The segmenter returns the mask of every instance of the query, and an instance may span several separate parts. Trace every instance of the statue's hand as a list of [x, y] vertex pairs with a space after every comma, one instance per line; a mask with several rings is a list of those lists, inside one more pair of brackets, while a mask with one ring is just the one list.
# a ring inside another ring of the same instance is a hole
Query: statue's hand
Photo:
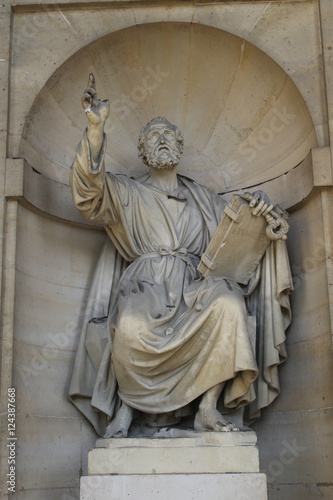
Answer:
[[289, 224], [287, 223], [288, 213], [283, 208], [278, 205], [273, 206], [267, 195], [261, 190], [251, 194], [247, 192], [240, 196], [249, 203], [249, 207], [253, 209], [252, 214], [256, 216], [263, 215], [267, 222], [266, 235], [272, 240], [277, 240], [279, 239], [286, 240], [289, 228]]
[[269, 216], [269, 214], [274, 207], [267, 195], [261, 191], [257, 191], [253, 193], [244, 193], [244, 197], [249, 203], [250, 208], [253, 208], [252, 213], [253, 215], [258, 216], [262, 215], [266, 217], [267, 222], [270, 222], [269, 218], [274, 219]]
[[97, 93], [96, 88], [94, 75], [90, 73], [87, 87], [81, 99], [81, 102], [87, 116], [89, 125], [94, 126], [103, 125], [108, 117], [110, 112], [110, 107], [108, 99], [101, 100], [97, 97]]

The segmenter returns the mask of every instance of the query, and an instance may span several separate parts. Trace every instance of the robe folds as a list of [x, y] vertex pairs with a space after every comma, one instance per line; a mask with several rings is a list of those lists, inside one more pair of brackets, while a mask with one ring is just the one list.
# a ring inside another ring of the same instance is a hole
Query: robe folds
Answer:
[[[75, 205], [86, 219], [104, 225], [108, 238], [102, 250], [90, 290], [69, 390], [69, 398], [90, 421], [100, 436], [104, 433], [108, 418], [112, 418], [121, 400], [136, 409], [149, 414], [161, 414], [180, 410], [217, 384], [224, 382], [223, 405], [228, 411], [247, 405], [250, 418], [258, 417], [261, 409], [271, 403], [280, 392], [277, 367], [286, 358], [285, 331], [291, 319], [288, 295], [292, 287], [288, 258], [284, 241], [273, 241], [246, 288], [225, 277], [202, 278], [196, 268], [222, 217], [226, 203], [224, 199], [189, 179], [178, 175], [178, 188], [170, 194], [151, 185], [149, 174], [137, 180], [104, 172], [105, 138], [98, 162], [92, 162], [86, 131], [78, 147], [70, 178]], [[248, 315], [256, 316], [256, 339], [251, 342], [248, 326]]]

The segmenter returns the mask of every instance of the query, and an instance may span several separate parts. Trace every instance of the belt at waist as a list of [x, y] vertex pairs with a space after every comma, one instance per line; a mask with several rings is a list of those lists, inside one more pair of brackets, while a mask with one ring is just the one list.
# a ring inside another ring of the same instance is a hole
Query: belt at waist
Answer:
[[195, 267], [190, 257], [194, 258], [199, 259], [199, 256], [189, 252], [186, 248], [182, 247], [178, 249], [173, 250], [169, 247], [162, 245], [154, 252], [147, 253], [140, 256], [135, 260], [140, 260], [148, 258], [160, 257], [167, 256], [172, 256], [180, 259], [188, 265], [195, 271], [196, 271]]

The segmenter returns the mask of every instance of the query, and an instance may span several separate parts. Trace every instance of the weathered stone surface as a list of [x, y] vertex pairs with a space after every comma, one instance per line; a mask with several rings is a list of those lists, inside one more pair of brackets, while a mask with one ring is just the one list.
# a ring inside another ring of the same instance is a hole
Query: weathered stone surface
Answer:
[[328, 146], [323, 148], [314, 148], [312, 151], [313, 175], [314, 179], [314, 186], [328, 186], [332, 185], [333, 181], [331, 160], [330, 149]]
[[14, 373], [13, 384], [17, 391], [17, 406], [22, 414], [29, 415], [34, 415], [59, 419], [63, 417], [72, 418], [79, 420], [79, 416], [68, 400], [65, 392], [68, 385], [68, 375], [70, 372], [73, 360], [73, 353], [60, 349], [52, 343], [55, 339], [46, 334], [45, 347], [31, 346], [26, 343], [16, 342], [14, 352]]
[[320, 483], [292, 484], [283, 484], [275, 482], [268, 485], [268, 495], [270, 500], [279, 500], [282, 498], [286, 500], [293, 500], [297, 499], [306, 500], [313, 500], [316, 498], [325, 498], [329, 499], [333, 497], [333, 486], [329, 483]]
[[34, 488], [30, 490], [24, 490], [16, 492], [15, 499], [20, 500], [74, 500], [78, 500], [80, 495], [79, 491], [79, 487], [74, 487], [70, 488], [58, 488], [52, 489]]
[[[321, 408], [298, 411], [284, 412], [266, 415], [260, 425], [254, 426], [258, 432], [258, 444], [260, 452], [260, 459], [261, 471], [267, 475], [267, 481], [268, 485], [279, 483], [285, 484], [325, 484], [330, 485], [332, 469], [331, 464], [333, 459], [331, 429], [333, 412], [332, 407], [324, 408], [325, 402], [324, 400]], [[288, 498], [292, 498], [292, 490]], [[265, 443], [262, 447], [261, 443]]]
[[[185, 137], [185, 148], [179, 172], [189, 176], [218, 192], [248, 186], [270, 180], [292, 169], [306, 157], [310, 148], [317, 145], [313, 123], [302, 98], [292, 81], [273, 60], [249, 42], [223, 31], [203, 25], [170, 22], [163, 24], [149, 23], [118, 31], [92, 43], [76, 54], [60, 68], [43, 88], [29, 114], [18, 154], [24, 157], [44, 175], [64, 183], [68, 183], [68, 171], [85, 122], [80, 109], [78, 90], [86, 82], [88, 71], [96, 72], [99, 96], [110, 98], [112, 110], [106, 129], [108, 136], [107, 165], [113, 173], [128, 173], [134, 176], [146, 171], [137, 158], [136, 144], [139, 131], [157, 112], [180, 127]], [[53, 136], [48, 135], [46, 126], [52, 115]], [[106, 78], [98, 78], [98, 66], [103, 66]], [[82, 61], [91, 60], [89, 68]], [[170, 100], [177, 101], [177, 106], [170, 105]], [[16, 99], [24, 99], [20, 93]]]
[[187, 475], [179, 474], [175, 475], [164, 474], [146, 476], [142, 475], [128, 476], [121, 475], [117, 476], [89, 476], [81, 479], [81, 493], [80, 500], [109, 500], [113, 499], [122, 500], [133, 497], [137, 500], [155, 500], [158, 496], [159, 500], [167, 500], [180, 497], [185, 500], [204, 500], [208, 498], [212, 500], [240, 500], [244, 499], [251, 500], [267, 500], [265, 475], [261, 474], [197, 474]]
[[[288, 344], [288, 356], [293, 362], [287, 363], [280, 369], [280, 380], [283, 391], [279, 399], [279, 412], [287, 412], [291, 408], [295, 411], [305, 411], [309, 408], [326, 408], [333, 405], [333, 398], [331, 380], [327, 377], [327, 373], [332, 373], [333, 369], [333, 359], [325, 354], [331, 349], [332, 337], [329, 329], [313, 338]], [[318, 316], [316, 321], [310, 322], [314, 329], [320, 329], [321, 323], [326, 319]], [[276, 407], [269, 409], [267, 414], [275, 412]], [[304, 364], [304, 360], [307, 360], [305, 368]], [[312, 391], [308, 390], [311, 385]]]
[[254, 432], [238, 432], [218, 433], [214, 432], [198, 433], [197, 437], [152, 439], [146, 438], [129, 438], [123, 439], [97, 440], [97, 448], [89, 452], [88, 463], [88, 475], [123, 474], [127, 475], [136, 474], [184, 474], [248, 472], [259, 472], [258, 451], [256, 447], [256, 436]]
[[[58, 186], [41, 182], [31, 190], [31, 203], [52, 217], [64, 217], [75, 223], [67, 195], [59, 197], [62, 182], [67, 182], [68, 171], [81, 130], [73, 131], [78, 122], [81, 128], [79, 105], [71, 123], [67, 121], [66, 107], [59, 109], [63, 93], [56, 91], [56, 77], [44, 87], [56, 70], [77, 51], [102, 37], [136, 24], [175, 21], [212, 26], [254, 43], [277, 62], [296, 85], [310, 113], [319, 146], [331, 148], [333, 88], [333, 5], [331, 0], [266, 1], [192, 2], [171, 3], [134, 1], [129, 5], [115, 0], [107, 3], [83, 0], [80, 6], [51, 0], [46, 4], [32, 5], [29, 0], [8, 1], [0, 14], [1, 31], [0, 168], [0, 193], [5, 185], [5, 156], [18, 157], [24, 124], [39, 91], [46, 107], [41, 122], [48, 132], [47, 138], [35, 127], [31, 132], [37, 143], [36, 150], [25, 143], [25, 154], [35, 158], [31, 165], [59, 182]], [[321, 496], [331, 498], [331, 457], [328, 449], [331, 424], [323, 418], [332, 402], [332, 355], [328, 337], [329, 314], [333, 319], [332, 283], [331, 212], [330, 185], [317, 188], [322, 194], [322, 204], [308, 196], [313, 188], [311, 164], [305, 171], [299, 167], [269, 181], [270, 186], [261, 186], [274, 201], [286, 201], [289, 207], [303, 200], [303, 205], [291, 214], [291, 229], [288, 242], [297, 288], [292, 298], [294, 319], [288, 333], [289, 359], [282, 369], [281, 382], [288, 387], [272, 407], [273, 417], [260, 423], [259, 444], [265, 469], [270, 461], [279, 460], [285, 438], [307, 446], [306, 461], [291, 464], [269, 484], [271, 499], [308, 500]], [[87, 247], [97, 233], [64, 230], [66, 239], [57, 228], [54, 234], [60, 236], [56, 254], [47, 255], [51, 248], [40, 240], [40, 228], [48, 226], [44, 237], [52, 243], [53, 222], [33, 216], [21, 220], [18, 234], [19, 272], [15, 272], [11, 262], [10, 279], [16, 276], [15, 309], [13, 296], [1, 312], [4, 321], [17, 340], [16, 362], [44, 348], [43, 335], [64, 330], [72, 308], [77, 312], [92, 275], [84, 276], [84, 266], [93, 269], [100, 243]], [[218, 44], [203, 35], [196, 43], [191, 62], [172, 74], [174, 85], [180, 89], [175, 104], [166, 87], [154, 96], [130, 111], [132, 120], [117, 122], [122, 131], [115, 143], [119, 155], [111, 160], [118, 171], [135, 171], [136, 154], [130, 157], [134, 165], [124, 165], [124, 157], [129, 158], [125, 145], [132, 136], [134, 151], [139, 127], [153, 111], [159, 113], [159, 103], [181, 117], [180, 125], [186, 124], [185, 133], [191, 138], [199, 130], [210, 132], [213, 127], [205, 112], [194, 107], [198, 93], [204, 97], [207, 114], [214, 121], [218, 116], [216, 102], [223, 106], [222, 84], [233, 77], [223, 59], [216, 60], [214, 52], [230, 51], [231, 58], [241, 60], [230, 44]], [[93, 445], [94, 435], [90, 427], [81, 421], [81, 434], [74, 433], [78, 442], [82, 439], [82, 462], [76, 461], [80, 451], [72, 440], [60, 443], [53, 461], [53, 419], [49, 418], [34, 432], [22, 419], [20, 440], [24, 456], [18, 475], [20, 486], [25, 488], [14, 496], [21, 500], [33, 500], [78, 498], [77, 484], [81, 465], [86, 472], [86, 450]], [[64, 410], [61, 386], [70, 372], [59, 374], [57, 370], [67, 371], [70, 352], [65, 349], [63, 365], [51, 360], [41, 379], [30, 378], [27, 392], [15, 372], [14, 381], [20, 391], [17, 411], [33, 413], [39, 410], [55, 416], [59, 436], [72, 431], [72, 418], [58, 418]], [[192, 149], [186, 151], [188, 162], [184, 173], [190, 176], [193, 170], [204, 184], [230, 178], [230, 169], [222, 176], [209, 174], [211, 162], [200, 157], [197, 150], [206, 144], [194, 140]], [[6, 385], [11, 384], [13, 343], [7, 329], [2, 345], [2, 412], [6, 412]], [[76, 96], [93, 65], [90, 55], [83, 62], [72, 67], [79, 83], [68, 82], [69, 74], [58, 73], [65, 88], [67, 83], [77, 88], [72, 90]], [[166, 50], [160, 58], [168, 64], [175, 51], [181, 66], [186, 43], [172, 43], [166, 36]], [[59, 466], [70, 447], [72, 466], [65, 474], [71, 487], [58, 487], [64, 472]], [[125, 65], [111, 65], [117, 79], [129, 70], [129, 43], [124, 54]], [[123, 88], [131, 92], [147, 75], [144, 70], [134, 72], [133, 84]], [[10, 297], [14, 289], [7, 275], [3, 289], [5, 296]], [[244, 106], [238, 106], [241, 128], [236, 131], [242, 134]], [[155, 40], [153, 36], [145, 46], [145, 50], [155, 50]], [[321, 167], [315, 174], [317, 184], [324, 183]], [[271, 145], [267, 144], [263, 157], [268, 169], [272, 166], [266, 157]], [[11, 240], [8, 244], [7, 264], [15, 247]], [[5, 204], [0, 204], [0, 216], [3, 223], [6, 212]], [[4, 446], [1, 451], [5, 473], [7, 458]], [[258, 83], [248, 101], [261, 90]], [[55, 154], [53, 138], [61, 145]], [[7, 135], [7, 115], [10, 119], [10, 134]], [[142, 64], [150, 64], [149, 51]], [[196, 67], [195, 54], [200, 54], [200, 63]], [[145, 40], [138, 36], [134, 40], [138, 45]], [[120, 84], [114, 94], [125, 92]], [[29, 479], [30, 475], [37, 477], [33, 486]], [[183, 97], [187, 91], [192, 92], [191, 99]], [[6, 486], [3, 482], [1, 495], [6, 495]], [[280, 147], [283, 152], [285, 144], [281, 136]], [[0, 243], [4, 239], [0, 223]], [[273, 471], [280, 471], [279, 466], [273, 464]], [[181, 85], [181, 77], [186, 78], [186, 85]], [[229, 147], [221, 141], [219, 148]], [[31, 183], [39, 176], [35, 171]], [[26, 245], [26, 262], [22, 267]], [[7, 95], [10, 83], [9, 109]], [[49, 161], [50, 150], [55, 157]], [[26, 220], [29, 230], [23, 230]], [[60, 394], [61, 404], [55, 401]], [[90, 262], [89, 251], [94, 254]]]
[[[64, 288], [61, 294], [64, 298], [68, 292], [69, 287], [76, 289], [75, 294], [83, 293], [82, 289], [87, 288], [92, 278], [95, 264], [106, 236], [101, 231], [74, 227], [36, 214], [20, 206], [18, 224], [18, 250], [16, 266], [17, 270], [28, 276], [41, 282], [38, 288], [49, 287], [47, 294], [58, 294], [52, 291], [56, 285]], [[41, 265], [37, 257], [43, 258], [43, 265]]]
[[81, 461], [81, 425], [79, 419], [67, 418], [46, 418], [35, 416], [22, 416], [17, 417], [17, 436], [19, 444], [16, 457], [17, 483], [16, 487], [17, 491], [24, 488], [28, 490], [46, 488], [51, 489], [77, 487], [79, 482], [79, 473]]
[[317, 215], [322, 212], [322, 203], [320, 195], [316, 193], [308, 198], [306, 204], [294, 211], [290, 220], [291, 227], [287, 244], [289, 253], [294, 285], [294, 292], [291, 298], [293, 309], [293, 321], [288, 332], [288, 343], [292, 343], [312, 339], [327, 332], [329, 328], [329, 312], [327, 308], [328, 297], [327, 288], [321, 285], [325, 280], [325, 257], [327, 252], [324, 234], [323, 219]]

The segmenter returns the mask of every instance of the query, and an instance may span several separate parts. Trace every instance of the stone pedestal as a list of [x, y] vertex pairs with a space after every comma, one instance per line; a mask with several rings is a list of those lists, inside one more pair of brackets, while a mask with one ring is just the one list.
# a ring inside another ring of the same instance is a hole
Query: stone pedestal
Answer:
[[220, 433], [209, 432], [201, 433], [183, 431], [178, 437], [173, 437], [175, 431], [171, 431], [158, 438], [137, 438], [98, 440], [95, 448], [88, 453], [88, 477], [81, 478], [81, 500], [152, 500], [157, 498], [161, 500], [173, 500], [177, 498], [196, 500], [266, 500], [267, 496], [266, 479], [265, 475], [259, 473], [259, 459], [256, 444], [256, 435], [253, 431]]
[[147, 475], [93, 476], [86, 477], [81, 479], [81, 500], [180, 500], [267, 500], [266, 485], [266, 478], [264, 474], [248, 474], [199, 474], [187, 475], [183, 474]]

